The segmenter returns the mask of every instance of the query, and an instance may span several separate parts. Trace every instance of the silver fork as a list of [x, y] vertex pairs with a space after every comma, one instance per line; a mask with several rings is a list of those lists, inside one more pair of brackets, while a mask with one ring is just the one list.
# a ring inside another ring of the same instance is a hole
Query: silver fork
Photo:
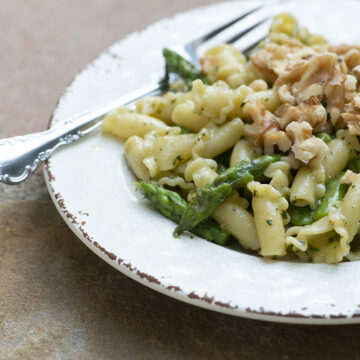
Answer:
[[[20, 183], [25, 180], [38, 168], [40, 164], [46, 161], [53, 153], [58, 148], [72, 143], [89, 134], [101, 126], [102, 118], [111, 111], [121, 106], [127, 106], [139, 99], [146, 96], [156, 95], [161, 93], [161, 81], [150, 84], [136, 91], [120, 97], [108, 103], [65, 119], [62, 123], [46, 131], [10, 138], [0, 140], [0, 181], [6, 184], [15, 185]], [[259, 15], [259, 10], [265, 5], [261, 5], [246, 12], [240, 15], [234, 19], [195, 39], [183, 45], [171, 48], [187, 59], [198, 65], [198, 59], [196, 51], [199, 47], [235, 24], [243, 20], [253, 14]], [[245, 35], [251, 32], [268, 20], [268, 16], [255, 16], [253, 21], [236, 34], [224, 41], [228, 43], [233, 43]], [[264, 38], [262, 33], [259, 37], [242, 47], [240, 50], [245, 51], [253, 47]]]

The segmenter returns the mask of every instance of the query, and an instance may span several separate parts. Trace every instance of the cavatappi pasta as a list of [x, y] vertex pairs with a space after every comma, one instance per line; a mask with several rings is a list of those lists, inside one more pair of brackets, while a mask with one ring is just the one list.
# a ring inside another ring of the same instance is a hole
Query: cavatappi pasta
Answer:
[[[223, 44], [209, 49], [200, 59], [202, 74], [192, 82], [177, 82], [184, 87], [179, 91], [170, 91], [161, 96], [148, 97], [138, 101], [134, 110], [121, 108], [107, 115], [103, 123], [103, 131], [125, 140], [125, 156], [130, 167], [140, 181], [161, 185], [180, 194], [184, 200], [174, 219], [181, 224], [183, 213], [202, 194], [209, 193], [223, 172], [230, 168], [239, 169], [264, 155], [281, 154], [260, 173], [252, 173], [248, 181], [238, 186], [235, 180], [227, 185], [230, 189], [226, 196], [220, 199], [211, 212], [211, 224], [230, 234], [245, 248], [271, 258], [294, 257], [313, 262], [333, 263], [359, 259], [360, 253], [356, 248], [360, 217], [360, 104], [360, 45], [330, 45], [321, 37], [299, 26], [295, 18], [288, 14], [281, 14], [274, 17], [268, 37], [247, 57], [231, 45]], [[193, 232], [202, 236], [204, 225]]]

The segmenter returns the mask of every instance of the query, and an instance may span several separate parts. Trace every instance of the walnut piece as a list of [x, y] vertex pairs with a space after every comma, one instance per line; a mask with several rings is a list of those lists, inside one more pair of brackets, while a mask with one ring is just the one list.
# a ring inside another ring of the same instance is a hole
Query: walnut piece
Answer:
[[349, 133], [352, 135], [360, 135], [360, 114], [346, 113], [342, 113], [341, 116], [342, 118], [345, 122], [349, 130]]
[[343, 111], [344, 111], [341, 115], [341, 119], [342, 119], [349, 130], [350, 135], [360, 135], [360, 94], [358, 94], [353, 97], [352, 101], [346, 104], [345, 105]]
[[310, 98], [302, 102], [297, 106], [288, 106], [286, 109], [285, 106], [282, 110], [282, 114], [279, 121], [282, 129], [286, 128], [287, 125], [294, 121], [301, 122], [308, 122], [314, 130], [316, 132], [320, 130], [324, 126], [326, 122], [327, 116], [325, 108], [321, 105], [315, 97], [310, 97]]
[[291, 122], [286, 128], [287, 133], [293, 142], [292, 150], [295, 156], [295, 158], [303, 162], [303, 163], [311, 165], [322, 161], [325, 156], [328, 146], [321, 139], [317, 138], [312, 135], [312, 128], [310, 124], [306, 122], [298, 123], [300, 122]]
[[253, 65], [259, 70], [266, 80], [270, 82], [270, 83], [274, 83], [277, 77], [277, 75], [272, 65], [272, 61], [274, 57], [273, 53], [264, 49], [259, 51], [255, 54], [250, 57], [250, 59]]
[[320, 102], [323, 97], [324, 88], [326, 84], [333, 76], [335, 69], [335, 65], [337, 61], [337, 55], [332, 53], [323, 53], [317, 55], [313, 57], [308, 61], [306, 69], [302, 75], [301, 79], [293, 85], [292, 90], [293, 93], [296, 97], [298, 102], [305, 100], [312, 96], [316, 96]]
[[295, 102], [295, 97], [292, 95], [290, 85], [288, 84], [284, 84], [280, 86], [277, 91], [278, 95], [279, 98], [282, 103], [288, 103], [292, 105], [295, 105], [296, 101]]
[[345, 61], [347, 66], [350, 70], [354, 68], [356, 66], [360, 65], [360, 53], [359, 49], [351, 48], [351, 49], [347, 51], [344, 55], [344, 61]]
[[265, 42], [262, 48], [250, 57], [251, 66], [253, 70], [261, 79], [249, 81], [249, 86], [256, 91], [266, 90], [267, 85], [272, 86], [281, 103], [273, 113], [267, 111], [255, 97], [251, 100], [247, 100], [243, 110], [245, 116], [252, 119], [253, 123], [245, 125], [245, 134], [252, 139], [256, 146], [262, 146], [265, 154], [270, 154], [278, 150], [285, 151], [291, 150], [295, 160], [313, 166], [323, 159], [328, 148], [324, 141], [315, 137], [312, 133], [323, 132], [331, 133], [335, 130], [348, 128], [351, 135], [360, 135], [360, 61], [360, 46], [342, 44], [337, 46], [324, 44], [313, 46], [307, 46], [292, 36], [270, 37], [270, 42]]
[[311, 56], [315, 53], [312, 48], [304, 46], [302, 43], [295, 39], [288, 39], [288, 41], [284, 41], [282, 45], [272, 42], [266, 44], [264, 49], [257, 52], [250, 57], [252, 63], [262, 75], [267, 82], [274, 83], [281, 74], [289, 67], [291, 67], [299, 62], [304, 57]]
[[202, 70], [204, 74], [209, 74], [213, 73], [216, 66], [217, 60], [214, 56], [207, 55], [200, 57], [200, 63]]
[[260, 146], [264, 145], [264, 137], [267, 133], [279, 130], [279, 122], [276, 116], [270, 112], [266, 110], [264, 106], [258, 101], [254, 100], [248, 100], [243, 109], [244, 115], [249, 117], [253, 120], [253, 124], [245, 124], [245, 135], [253, 139], [255, 145]]
[[353, 76], [354, 75], [358, 81], [360, 81], [360, 65], [358, 65], [354, 67], [351, 72]]
[[282, 131], [271, 131], [273, 132], [269, 132], [264, 135], [264, 153], [267, 154], [273, 154], [275, 150], [275, 145], [280, 151], [284, 152], [288, 151], [291, 147], [292, 146], [292, 142], [290, 138], [286, 132]]
[[345, 88], [344, 86], [345, 76], [340, 70], [336, 69], [333, 76], [329, 81], [324, 90], [327, 100], [327, 110], [330, 115], [330, 120], [333, 125], [336, 125], [341, 113], [344, 106], [345, 100]]

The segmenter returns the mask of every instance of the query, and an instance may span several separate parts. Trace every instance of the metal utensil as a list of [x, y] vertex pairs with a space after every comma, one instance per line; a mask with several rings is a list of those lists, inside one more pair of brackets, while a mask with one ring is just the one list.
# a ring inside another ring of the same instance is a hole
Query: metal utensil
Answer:
[[[25, 180], [37, 169], [39, 165], [45, 161], [52, 155], [54, 151], [61, 147], [72, 143], [92, 132], [96, 129], [101, 126], [102, 118], [109, 112], [121, 106], [126, 106], [143, 97], [162, 93], [161, 79], [159, 82], [153, 83], [141, 88], [136, 91], [120, 97], [108, 103], [66, 119], [60, 124], [46, 131], [10, 138], [0, 140], [0, 181], [6, 184], [15, 185], [20, 183]], [[247, 34], [259, 28], [259, 26], [268, 20], [268, 16], [259, 15], [259, 11], [263, 5], [252, 9], [240, 15], [234, 19], [187, 43], [171, 48], [175, 51], [198, 66], [198, 59], [196, 51], [199, 47], [235, 24], [243, 20], [253, 14], [251, 22], [244, 27], [239, 33], [233, 34], [223, 42], [233, 43]], [[257, 43], [263, 39], [265, 34], [261, 33], [247, 43], [242, 45], [240, 50], [244, 52], [254, 47]]]

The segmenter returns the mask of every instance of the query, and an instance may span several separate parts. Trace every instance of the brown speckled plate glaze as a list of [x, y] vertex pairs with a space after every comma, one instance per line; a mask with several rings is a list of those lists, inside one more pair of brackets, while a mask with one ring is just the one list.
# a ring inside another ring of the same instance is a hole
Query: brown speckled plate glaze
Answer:
[[[323, 324], [357, 323], [360, 316], [360, 284], [356, 280], [360, 274], [360, 262], [344, 263], [334, 265], [271, 261], [242, 252], [238, 249], [231, 249], [218, 246], [196, 237], [172, 238], [174, 224], [152, 209], [135, 190], [133, 175], [128, 168], [123, 155], [123, 145], [114, 139], [103, 136], [100, 131], [74, 145], [57, 152], [45, 167], [45, 176], [53, 201], [66, 222], [78, 237], [93, 251], [115, 268], [137, 281], [167, 295], [194, 305], [233, 315], [263, 320], [294, 323]], [[139, 87], [157, 78], [163, 71], [161, 48], [191, 38], [194, 34], [206, 31], [221, 21], [231, 18], [245, 9], [254, 6], [254, 2], [233, 1], [190, 11], [158, 22], [143, 31], [135, 33], [112, 46], [79, 73], [60, 100], [50, 126], [71, 115], [86, 110]], [[281, 9], [294, 13], [302, 23], [314, 32], [323, 34], [332, 42], [360, 42], [360, 32], [354, 30], [360, 11], [360, 3], [348, 1], [300, 1], [283, 4]]]

